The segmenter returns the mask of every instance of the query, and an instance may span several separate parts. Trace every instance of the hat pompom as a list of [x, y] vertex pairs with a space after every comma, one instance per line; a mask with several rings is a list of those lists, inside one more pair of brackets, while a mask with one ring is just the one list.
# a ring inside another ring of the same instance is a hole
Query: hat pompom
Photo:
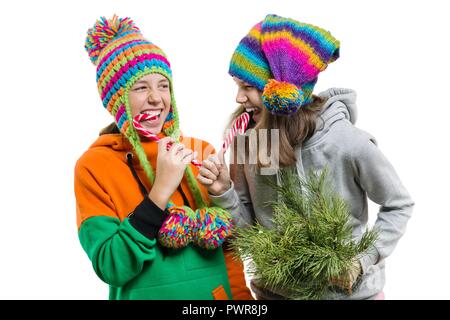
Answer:
[[296, 112], [302, 105], [305, 100], [304, 92], [300, 88], [293, 84], [286, 82], [278, 81], [271, 78], [268, 83], [265, 85], [262, 96], [263, 104], [269, 111], [270, 113], [278, 115], [288, 115]]
[[93, 64], [97, 65], [98, 56], [100, 55], [101, 50], [107, 46], [110, 41], [119, 35], [127, 31], [135, 31], [139, 32], [139, 30], [135, 25], [133, 21], [129, 18], [120, 18], [114, 15], [112, 19], [106, 19], [105, 17], [101, 17], [88, 31], [85, 43], [85, 47]]

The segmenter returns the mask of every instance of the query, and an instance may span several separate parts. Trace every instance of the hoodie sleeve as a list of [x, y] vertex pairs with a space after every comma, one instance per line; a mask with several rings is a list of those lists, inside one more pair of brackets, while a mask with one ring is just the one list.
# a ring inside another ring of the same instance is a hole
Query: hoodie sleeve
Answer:
[[[98, 179], [80, 160], [75, 169], [75, 189], [77, 216], [79, 227], [78, 233], [81, 244], [91, 261], [96, 274], [105, 282], [114, 286], [122, 286], [140, 273], [145, 262], [153, 260], [156, 254], [154, 234], [162, 222], [162, 215], [146, 200], [139, 204], [130, 216], [121, 221], [117, 214], [114, 204], [108, 194], [101, 186]], [[151, 218], [144, 218], [145, 214]]]
[[357, 178], [360, 185], [366, 192], [369, 198], [380, 206], [376, 221], [374, 227], [378, 230], [379, 235], [374, 248], [369, 249], [369, 254], [363, 257], [360, 261], [364, 273], [369, 266], [374, 264], [390, 255], [401, 237], [405, 233], [408, 220], [411, 216], [414, 203], [399, 178], [393, 167], [390, 163], [378, 148], [374, 139], [370, 138], [364, 141], [360, 146], [354, 149], [353, 159]]
[[244, 165], [241, 164], [231, 163], [230, 166], [231, 188], [221, 195], [217, 196], [209, 195], [212, 204], [223, 208], [227, 210], [232, 214], [234, 222], [237, 226], [242, 227], [253, 224], [255, 215], [253, 209], [253, 207], [249, 193], [244, 171]]

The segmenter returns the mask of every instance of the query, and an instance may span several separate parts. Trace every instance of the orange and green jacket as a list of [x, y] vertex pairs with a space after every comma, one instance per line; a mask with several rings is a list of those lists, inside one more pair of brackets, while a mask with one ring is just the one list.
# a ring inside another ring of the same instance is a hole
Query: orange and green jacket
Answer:
[[[181, 249], [170, 249], [161, 247], [157, 240], [157, 233], [167, 213], [156, 206], [148, 197], [144, 197], [135, 178], [127, 162], [127, 155], [132, 149], [128, 141], [120, 134], [106, 134], [100, 136], [96, 141], [78, 160], [75, 169], [75, 189], [78, 233], [81, 244], [91, 261], [96, 274], [110, 286], [110, 299], [252, 299], [249, 289], [246, 287], [242, 263], [235, 260], [226, 245], [214, 250], [206, 250], [191, 244]], [[192, 209], [196, 210], [195, 201], [184, 177], [179, 188], [170, 199], [175, 205], [180, 206], [187, 200]], [[142, 142], [143, 147], [154, 170], [156, 170], [157, 142]], [[144, 185], [146, 190], [150, 190], [151, 186], [135, 155], [131, 163], [139, 179]], [[190, 149], [201, 144], [202, 150], [213, 148], [206, 142], [190, 138], [181, 141]], [[208, 199], [206, 188], [198, 184], [204, 197]], [[198, 174], [198, 169], [192, 165], [194, 175]]]

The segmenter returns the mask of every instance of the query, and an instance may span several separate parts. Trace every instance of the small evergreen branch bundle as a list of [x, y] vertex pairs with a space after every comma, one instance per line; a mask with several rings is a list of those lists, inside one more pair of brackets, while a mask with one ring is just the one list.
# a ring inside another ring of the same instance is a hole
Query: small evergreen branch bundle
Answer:
[[333, 289], [331, 283], [343, 275], [347, 275], [354, 266], [353, 261], [365, 254], [368, 248], [373, 245], [377, 237], [377, 232], [373, 229], [365, 231], [360, 241], [356, 243], [352, 238], [352, 228], [350, 224], [350, 215], [347, 205], [343, 199], [333, 192], [327, 177], [327, 170], [323, 171], [319, 174], [310, 173], [305, 178], [301, 178], [294, 172], [290, 170], [280, 171], [280, 185], [269, 183], [278, 193], [278, 200], [269, 203], [274, 211], [274, 228], [270, 229], [264, 227], [258, 223], [252, 226], [235, 228], [234, 232], [235, 238], [230, 241], [236, 255], [244, 260], [249, 259], [253, 260], [249, 271], [266, 288], [280, 288], [285, 292], [289, 292], [288, 298], [295, 299], [321, 299], [327, 291]]

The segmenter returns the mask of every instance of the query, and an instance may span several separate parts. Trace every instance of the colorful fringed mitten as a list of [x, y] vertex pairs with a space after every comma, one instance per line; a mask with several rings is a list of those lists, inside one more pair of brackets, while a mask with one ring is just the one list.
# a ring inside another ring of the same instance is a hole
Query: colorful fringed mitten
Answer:
[[195, 244], [206, 249], [214, 249], [222, 245], [226, 238], [231, 235], [232, 218], [229, 212], [219, 207], [209, 207], [209, 208], [196, 209], [196, 217], [198, 225], [197, 234], [193, 239]]
[[173, 206], [168, 209], [170, 214], [163, 223], [159, 231], [159, 240], [162, 245], [169, 248], [180, 248], [186, 246], [193, 241], [193, 236], [196, 234], [197, 230], [196, 214], [192, 209], [186, 206], [179, 207]]
[[191, 242], [200, 247], [211, 250], [220, 247], [227, 237], [231, 236], [232, 219], [231, 215], [224, 209], [217, 207], [204, 208], [194, 211], [190, 208], [186, 206], [179, 207], [173, 206], [168, 209], [170, 214], [163, 223], [159, 231], [159, 242], [166, 247], [175, 249], [185, 247]]

